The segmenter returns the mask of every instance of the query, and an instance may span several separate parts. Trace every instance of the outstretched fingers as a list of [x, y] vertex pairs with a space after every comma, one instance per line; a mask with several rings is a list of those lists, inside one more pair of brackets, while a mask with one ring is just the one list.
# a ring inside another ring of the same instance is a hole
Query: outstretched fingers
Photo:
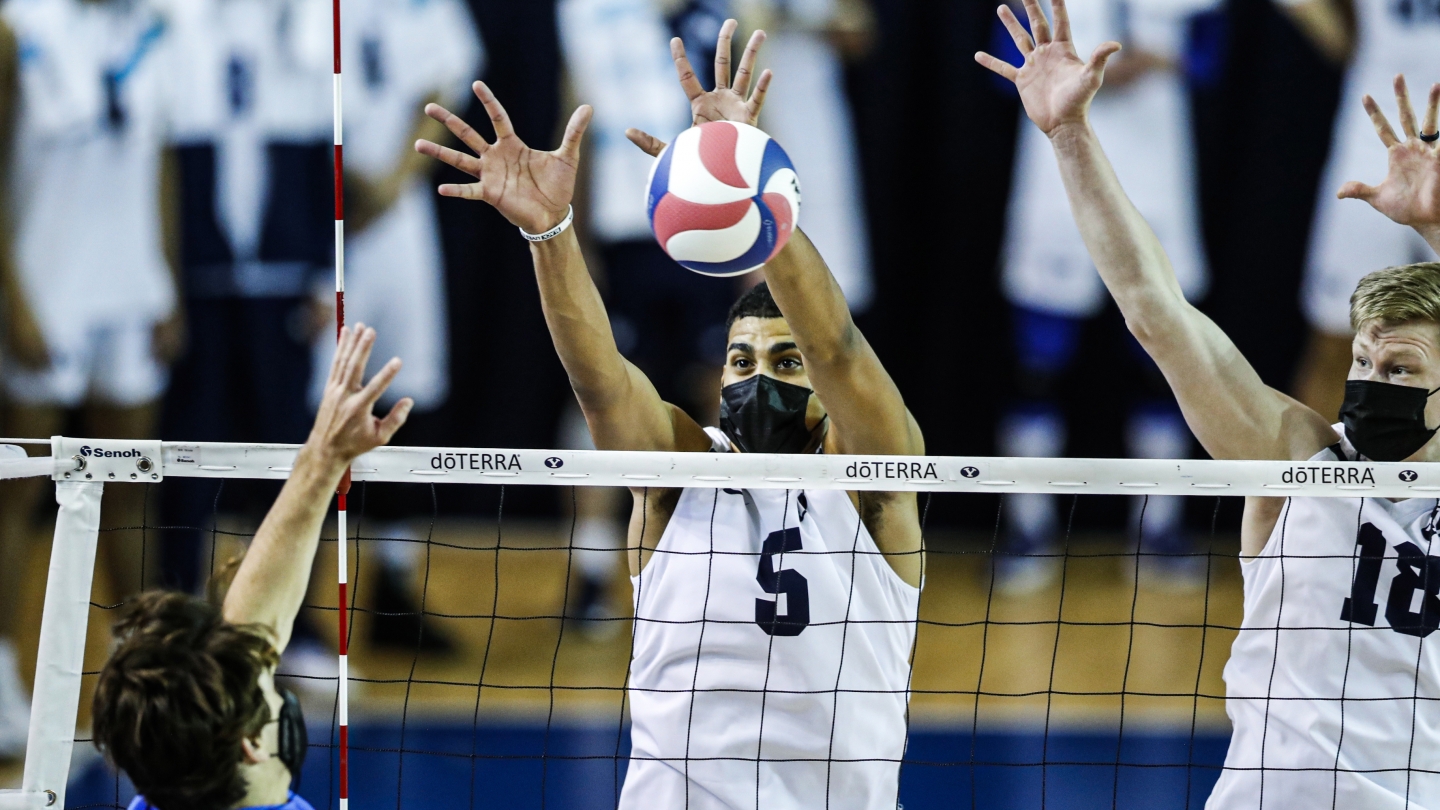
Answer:
[[1407, 85], [1403, 74], [1398, 74], [1395, 78], [1393, 84], [1402, 132], [1407, 139], [1416, 137], [1418, 133], [1415, 113], [1409, 97]]
[[1044, 14], [1043, 10], [1040, 6], [1038, 0], [1024, 0], [1024, 4], [1030, 25], [1030, 30], [1036, 46], [1047, 44], [1052, 38], [1048, 21]]
[[346, 356], [339, 381], [345, 391], [358, 391], [362, 389], [363, 375], [372, 350], [375, 338], [375, 331], [361, 323], [357, 323], [355, 327], [356, 340], [350, 351]]
[[705, 93], [687, 56], [683, 42], [678, 36], [671, 40], [671, 52], [681, 86], [688, 99], [692, 101]]
[[1060, 42], [1069, 41], [1071, 36], [1068, 12], [1064, 0], [1052, 0], [1052, 10], [1055, 25], [1054, 40]]
[[666, 147], [666, 143], [643, 131], [635, 128], [628, 128], [625, 133], [627, 138], [643, 151], [652, 157], [658, 157]]
[[761, 74], [755, 86], [754, 92], [747, 103], [747, 110], [752, 121], [757, 120], [764, 105], [768, 90], [773, 79], [773, 73], [767, 68]]
[[1110, 41], [1101, 44], [1093, 51], [1087, 66], [1090, 71], [1103, 74], [1104, 70], [1109, 58], [1122, 49], [1121, 43], [1114, 41]]
[[731, 52], [733, 35], [739, 25], [735, 19], [727, 19], [720, 30], [717, 41], [717, 47], [714, 65], [715, 83], [715, 90], [726, 89], [730, 87], [730, 72]]
[[1357, 199], [1365, 201], [1371, 200], [1378, 192], [1378, 188], [1356, 181], [1350, 181], [1343, 184], [1337, 194], [1337, 198], [1342, 199]]
[[414, 404], [413, 400], [407, 397], [395, 403], [388, 414], [377, 423], [377, 437], [381, 444], [388, 444], [395, 434], [406, 422]]
[[1375, 129], [1382, 142], [1387, 149], [1400, 143], [1400, 139], [1396, 135], [1388, 120], [1372, 97], [1368, 94], [1363, 97], [1362, 102], [1364, 108], [1370, 118]]
[[483, 81], [475, 81], [473, 88], [476, 96], [480, 100], [491, 120], [497, 140], [506, 138], [514, 135], [514, 129], [508, 114], [498, 99]]
[[1018, 68], [996, 57], [984, 52], [977, 52], [974, 56], [977, 63], [1012, 82], [1016, 81], [1018, 74]]
[[[372, 408], [374, 404], [387, 389], [401, 369], [402, 364], [400, 358], [396, 357], [390, 359], [371, 379], [362, 389], [357, 385], [359, 399], [368, 414]], [[366, 351], [367, 359], [370, 352]]]
[[445, 125], [448, 130], [478, 155], [483, 153], [490, 147], [484, 138], [461, 118], [440, 105], [433, 103], [428, 103], [424, 109], [425, 113], [433, 119]]
[[429, 157], [439, 160], [460, 170], [478, 179], [481, 175], [481, 161], [475, 157], [421, 138], [415, 142], [414, 147], [416, 151]]
[[1440, 131], [1436, 126], [1440, 126], [1440, 82], [1432, 85], [1429, 92], [1427, 107], [1422, 133], [1426, 135], [1433, 135]]
[[756, 30], [752, 35], [742, 55], [735, 77], [733, 88], [737, 94], [744, 96], [749, 90], [754, 68], [758, 57], [758, 53], [768, 35], [762, 30]]
[[1027, 57], [1034, 51], [1034, 43], [1030, 35], [1016, 17], [1011, 9], [1005, 5], [1001, 5], [997, 11], [997, 15], [1011, 36], [1015, 44], [1022, 55]]
[[568, 123], [559, 148], [556, 152], [561, 156], [572, 161], [578, 159], [580, 148], [584, 135], [593, 116], [593, 108], [589, 105], [581, 105], [572, 115]]

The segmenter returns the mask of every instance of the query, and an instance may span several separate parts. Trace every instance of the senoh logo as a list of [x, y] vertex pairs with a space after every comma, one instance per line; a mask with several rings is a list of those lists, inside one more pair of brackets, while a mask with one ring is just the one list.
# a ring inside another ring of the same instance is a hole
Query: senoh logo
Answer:
[[118, 451], [99, 448], [95, 448], [85, 445], [80, 448], [80, 455], [89, 458], [139, 458], [143, 455], [141, 451], [137, 449], [131, 449]]

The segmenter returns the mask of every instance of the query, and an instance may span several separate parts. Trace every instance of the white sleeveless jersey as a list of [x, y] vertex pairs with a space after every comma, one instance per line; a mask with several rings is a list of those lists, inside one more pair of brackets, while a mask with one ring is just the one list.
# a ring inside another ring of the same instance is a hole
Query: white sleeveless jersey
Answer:
[[[1250, 808], [1440, 808], [1440, 635], [1440, 547], [1432, 547], [1438, 500], [1291, 498], [1260, 555], [1241, 562], [1244, 585], [1244, 618], [1225, 671], [1228, 713], [1234, 728], [1224, 771], [1206, 806], [1211, 810]], [[1312, 460], [1357, 459], [1354, 448], [1344, 440]]]
[[[633, 577], [636, 623], [629, 686], [633, 746], [620, 804], [622, 810], [778, 808], [811, 807], [893, 809], [897, 803], [899, 763], [905, 750], [908, 690], [919, 590], [903, 582], [881, 555], [845, 491], [685, 489], [655, 552], [639, 576]], [[717, 450], [728, 450], [728, 440], [711, 427]]]
[[12, 0], [3, 6], [3, 16], [18, 43], [20, 96], [10, 197], [15, 219], [14, 250], [20, 284], [50, 345], [72, 344], [98, 322], [160, 319], [172, 310], [176, 293], [163, 253], [160, 229], [159, 160], [167, 120], [161, 55], [168, 36], [163, 18], [148, 0]]

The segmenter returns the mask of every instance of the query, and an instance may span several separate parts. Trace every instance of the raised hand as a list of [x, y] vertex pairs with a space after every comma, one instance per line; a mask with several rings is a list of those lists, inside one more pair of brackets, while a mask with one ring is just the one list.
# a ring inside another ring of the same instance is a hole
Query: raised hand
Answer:
[[1090, 103], [1102, 84], [1106, 61], [1122, 47], [1116, 42], [1106, 42], [1097, 47], [1087, 62], [1079, 57], [1071, 39], [1070, 26], [1064, 0], [1051, 0], [1056, 25], [1053, 34], [1037, 0], [1023, 0], [1031, 28], [1029, 34], [1007, 6], [999, 6], [998, 14], [1024, 58], [1024, 64], [1018, 68], [985, 52], [977, 52], [974, 57], [979, 64], [1015, 83], [1028, 117], [1047, 135], [1052, 135], [1066, 124], [1085, 124]]
[[[735, 19], [725, 21], [719, 34], [715, 62], [715, 88], [709, 92], [704, 90], [688, 58], [682, 40], [678, 37], [671, 39], [671, 51], [681, 86], [692, 106], [692, 125], [716, 121], [731, 121], [756, 126], [773, 74], [768, 70], [762, 71], [751, 92], [751, 81], [759, 50], [767, 36], [761, 29], [754, 32], [743, 53], [732, 85], [730, 70], [732, 38], [738, 26]], [[628, 139], [652, 156], [658, 156], [666, 144], [653, 136], [633, 128], [626, 131]]]
[[401, 361], [394, 357], [366, 384], [363, 377], [375, 340], [375, 331], [360, 323], [342, 330], [308, 445], [323, 453], [332, 461], [345, 465], [359, 456], [388, 442], [407, 419], [413, 404], [410, 398], [400, 399], [383, 419], [373, 415], [374, 406], [401, 368]]
[[587, 105], [580, 106], [571, 117], [559, 148], [552, 152], [533, 150], [519, 139], [505, 110], [493, 93], [483, 82], [476, 81], [472, 88], [492, 120], [496, 136], [495, 144], [489, 143], [461, 118], [437, 104], [426, 104], [425, 113], [442, 124], [476, 154], [471, 155], [422, 139], [414, 145], [418, 152], [442, 161], [476, 178], [476, 182], [465, 184], [443, 184], [437, 189], [441, 195], [484, 201], [492, 205], [511, 223], [530, 233], [544, 233], [565, 219], [574, 192], [581, 140], [592, 116], [592, 109]]
[[1437, 119], [1440, 115], [1440, 83], [1431, 86], [1423, 128], [1418, 129], [1403, 75], [1397, 75], [1393, 82], [1404, 140], [1398, 137], [1372, 97], [1365, 95], [1362, 101], [1382, 142], [1388, 150], [1388, 173], [1377, 187], [1354, 181], [1346, 182], [1338, 192], [1338, 197], [1364, 200], [1393, 221], [1415, 228], [1434, 245], [1440, 235], [1440, 141], [1424, 141], [1420, 135], [1437, 133]]

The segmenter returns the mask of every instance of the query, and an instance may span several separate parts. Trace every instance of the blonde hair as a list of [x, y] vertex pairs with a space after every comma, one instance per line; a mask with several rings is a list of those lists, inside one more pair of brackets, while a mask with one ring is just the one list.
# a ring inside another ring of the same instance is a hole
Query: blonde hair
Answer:
[[1350, 320], [1352, 329], [1358, 331], [1367, 324], [1376, 321], [1386, 324], [1396, 324], [1411, 321], [1428, 321], [1440, 325], [1440, 262], [1422, 262], [1392, 267], [1370, 273], [1361, 279], [1350, 299]]

